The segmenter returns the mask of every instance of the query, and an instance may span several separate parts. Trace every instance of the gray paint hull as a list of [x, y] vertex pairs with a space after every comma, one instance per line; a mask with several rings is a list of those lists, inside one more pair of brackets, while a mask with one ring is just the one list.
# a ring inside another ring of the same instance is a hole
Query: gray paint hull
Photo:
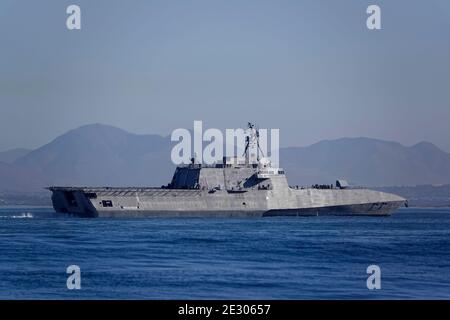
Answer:
[[[256, 190], [240, 193], [229, 193], [225, 191], [218, 191], [212, 194], [202, 190], [168, 190], [156, 188], [72, 188], [56, 187], [50, 189], [53, 193], [52, 198], [54, 209], [58, 212], [68, 213], [83, 217], [114, 217], [127, 218], [150, 217], [218, 217], [229, 218], [279, 216], [355, 215], [361, 215], [382, 216], [391, 214], [399, 207], [405, 204], [405, 199], [391, 194], [366, 189], [344, 190], [323, 190], [311, 189], [299, 190], [287, 188], [282, 192], [267, 190]], [[106, 200], [108, 205], [104, 206]]]
[[[288, 217], [325, 216], [329, 215], [338, 216], [388, 216], [404, 204], [400, 202], [383, 205], [377, 204], [347, 205], [314, 208], [286, 209], [263, 211], [226, 211], [222, 210], [210, 211], [148, 211], [144, 210], [138, 211], [135, 210], [131, 211], [124, 210], [116, 211], [112, 210], [108, 211], [101, 211], [91, 217], [112, 218], [200, 218], [246, 218], [265, 217], [284, 216]], [[81, 216], [89, 217], [82, 214]]]
[[290, 209], [286, 210], [271, 210], [265, 213], [264, 216], [323, 216], [327, 215], [344, 216], [388, 216], [400, 207], [404, 205], [404, 200], [399, 202], [384, 203], [374, 203], [350, 205], [333, 206], [313, 208]]

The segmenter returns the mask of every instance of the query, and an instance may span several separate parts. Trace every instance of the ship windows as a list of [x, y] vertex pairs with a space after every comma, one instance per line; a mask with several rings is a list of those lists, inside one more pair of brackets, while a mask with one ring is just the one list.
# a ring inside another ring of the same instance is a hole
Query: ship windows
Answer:
[[112, 201], [110, 200], [102, 200], [102, 206], [105, 207], [113, 207]]

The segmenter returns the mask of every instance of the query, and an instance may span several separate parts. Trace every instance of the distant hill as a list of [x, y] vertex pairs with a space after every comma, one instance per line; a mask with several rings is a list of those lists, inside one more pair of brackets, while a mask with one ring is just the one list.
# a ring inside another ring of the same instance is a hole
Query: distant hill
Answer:
[[280, 157], [282, 163], [289, 175], [290, 181], [301, 184], [326, 183], [332, 182], [338, 178], [343, 178], [356, 185], [382, 186], [428, 184], [442, 184], [450, 182], [450, 155], [428, 142], [422, 142], [410, 147], [404, 146], [399, 143], [367, 138], [343, 138], [335, 140], [325, 140], [307, 147], [297, 148], [286, 148], [281, 150]]
[[119, 185], [131, 186], [136, 185], [165, 184], [171, 175], [173, 169], [170, 159], [170, 148], [169, 139], [156, 135], [142, 135], [132, 134], [120, 129], [110, 126], [97, 124], [83, 126], [68, 132], [58, 137], [48, 144], [29, 153], [23, 157], [15, 161], [16, 165], [36, 171], [49, 178], [54, 185], [99, 185], [104, 186]]
[[[162, 137], [158, 135], [136, 135], [111, 126], [94, 124], [71, 130], [38, 149], [29, 152], [9, 164], [4, 162], [0, 166], [0, 191], [16, 189], [22, 190], [38, 190], [47, 185], [71, 185], [110, 186], [114, 185], [133, 186], [158, 186], [168, 183], [172, 176], [174, 168], [170, 159], [170, 153], [173, 145], [168, 137]], [[422, 142], [410, 147], [394, 142], [365, 138], [342, 138], [342, 139], [322, 141], [307, 147], [282, 148], [280, 152], [281, 165], [286, 168], [290, 185], [309, 185], [317, 183], [334, 183], [336, 179], [343, 178], [356, 185], [381, 186], [440, 184], [450, 183], [450, 156], [429, 142]]]
[[30, 152], [31, 150], [23, 148], [14, 148], [16, 149], [12, 149], [0, 152], [0, 162], [7, 163], [11, 164], [12, 163], [16, 160], [24, 156]]

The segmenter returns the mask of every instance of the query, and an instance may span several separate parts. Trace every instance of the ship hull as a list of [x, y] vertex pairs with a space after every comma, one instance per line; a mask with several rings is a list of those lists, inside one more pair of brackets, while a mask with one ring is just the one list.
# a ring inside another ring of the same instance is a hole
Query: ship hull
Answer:
[[373, 203], [359, 204], [343, 205], [320, 207], [277, 210], [272, 210], [265, 212], [263, 216], [267, 217], [272, 216], [325, 216], [329, 215], [336, 216], [389, 216], [400, 207], [404, 206], [405, 202], [403, 201], [396, 201], [398, 202], [380, 203]]
[[55, 211], [83, 217], [130, 218], [152, 217], [157, 218], [246, 218], [280, 216], [319, 216], [326, 215], [349, 216], [384, 216], [389, 215], [405, 203], [405, 199], [394, 195], [370, 190], [290, 190], [283, 194], [278, 194], [271, 191], [257, 191], [238, 193], [217, 192], [213, 194], [198, 190], [169, 190], [153, 188], [140, 189], [124, 188], [73, 188], [55, 187], [49, 189], [53, 192], [52, 199]]
[[282, 216], [286, 217], [329, 216], [388, 216], [395, 212], [399, 207], [404, 206], [402, 202], [385, 204], [384, 206], [377, 203], [368, 204], [348, 205], [308, 208], [286, 209], [278, 209], [266, 211], [250, 211], [246, 210], [234, 211], [221, 210], [209, 211], [177, 211], [125, 210], [103, 210], [91, 215], [87, 214], [80, 214], [74, 213], [75, 215], [83, 217], [116, 218], [246, 218], [269, 217]]

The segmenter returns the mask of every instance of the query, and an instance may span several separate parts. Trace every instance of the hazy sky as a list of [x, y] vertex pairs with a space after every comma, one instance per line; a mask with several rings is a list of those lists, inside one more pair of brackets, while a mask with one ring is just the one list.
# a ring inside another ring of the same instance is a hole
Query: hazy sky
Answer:
[[[248, 121], [254, 121], [264, 128], [280, 128], [281, 145], [308, 145], [322, 139], [362, 136], [393, 140], [409, 145], [425, 139], [450, 152], [450, 1], [398, 1], [329, 0], [325, 1], [204, 0], [116, 1], [46, 1], [0, 0], [0, 150], [16, 147], [36, 148], [70, 129], [86, 124], [99, 122], [116, 126], [132, 132], [168, 134], [177, 127], [191, 128], [194, 120], [203, 120], [206, 127], [230, 128], [241, 127]], [[66, 6], [77, 3], [82, 9], [82, 31], [69, 31], [66, 27]], [[369, 4], [379, 4], [382, 10], [382, 31], [369, 31], [366, 27], [366, 9]]]

